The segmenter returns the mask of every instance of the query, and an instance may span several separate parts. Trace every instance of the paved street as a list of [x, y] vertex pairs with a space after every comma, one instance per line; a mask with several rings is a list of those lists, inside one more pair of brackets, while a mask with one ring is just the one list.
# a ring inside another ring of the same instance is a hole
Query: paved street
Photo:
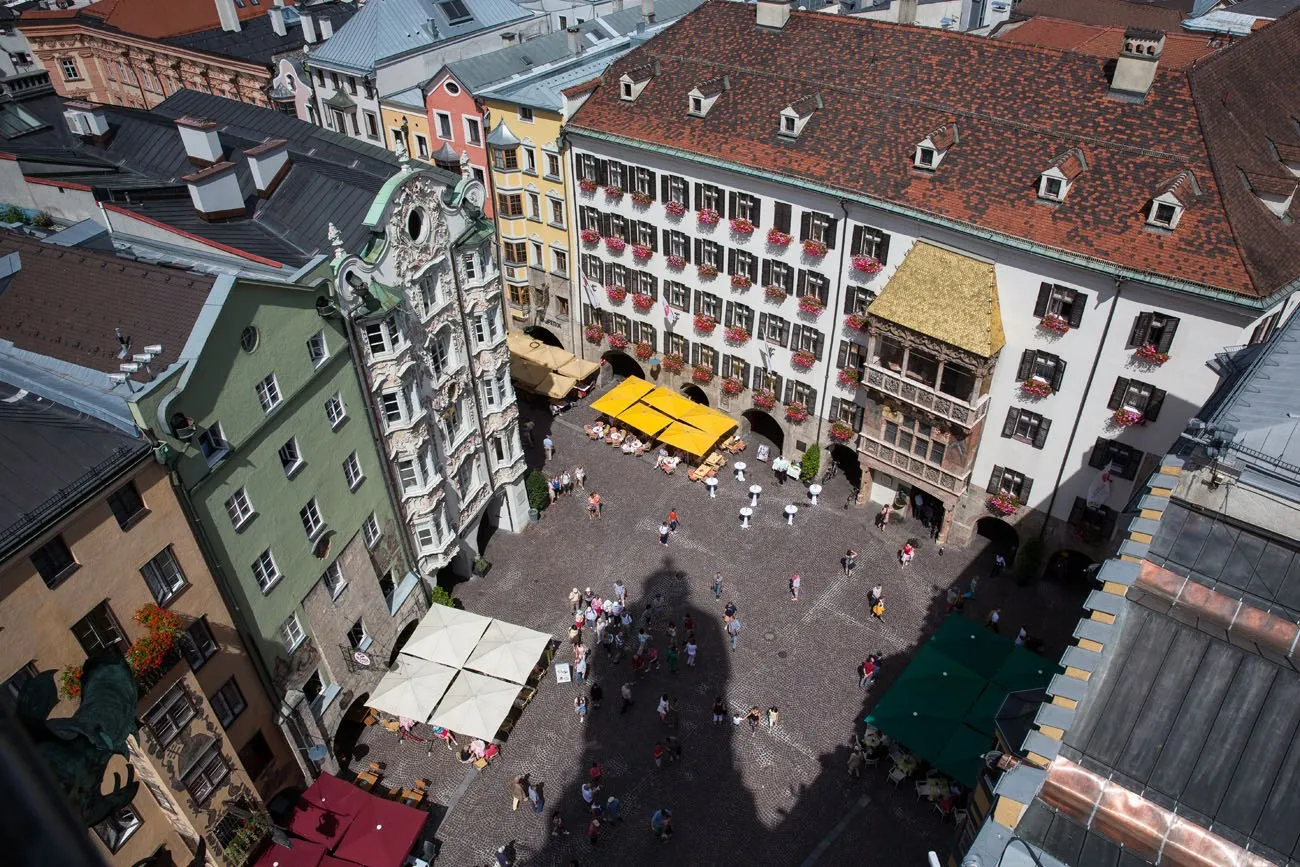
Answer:
[[[582, 464], [605, 502], [604, 520], [588, 521], [580, 493], [562, 499], [523, 535], [497, 534], [489, 543], [490, 575], [455, 589], [467, 608], [565, 637], [569, 588], [590, 586], [607, 596], [622, 577], [638, 615], [646, 601], [663, 593], [669, 620], [694, 619], [700, 644], [699, 664], [671, 675], [666, 666], [635, 684], [636, 705], [620, 717], [618, 687], [632, 677], [628, 660], [612, 667], [602, 650], [594, 654], [594, 673], [605, 689], [605, 704], [582, 726], [572, 708], [580, 687], [547, 679], [505, 745], [503, 756], [482, 772], [468, 775], [439, 744], [428, 761], [423, 745], [402, 744], [404, 759], [390, 766], [390, 780], [433, 774], [438, 801], [457, 800], [438, 835], [444, 843], [440, 864], [488, 864], [497, 845], [516, 838], [522, 865], [657, 863], [802, 865], [851, 810], [820, 863], [841, 863], [847, 851], [864, 864], [924, 864], [925, 850], [945, 848], [953, 829], [908, 788], [893, 789], [884, 780], [885, 767], [866, 770], [863, 781], [850, 780], [845, 771], [848, 738], [863, 715], [942, 617], [946, 588], [989, 573], [983, 541], [942, 555], [927, 541], [907, 571], [894, 558], [903, 538], [922, 533], [910, 521], [879, 533], [870, 527], [871, 509], [846, 509], [833, 488], [820, 506], [808, 507], [803, 486], [777, 486], [765, 465], [750, 471], [743, 487], [724, 472], [716, 501], [682, 472], [666, 477], [649, 463], [585, 439], [580, 426], [594, 415], [582, 405], [553, 422], [537, 415], [535, 464], [548, 427], [558, 448], [547, 472]], [[1079, 594], [1040, 584], [1025, 590], [1006, 577], [984, 581], [967, 614], [982, 621], [989, 607], [1002, 606], [1004, 632], [1029, 622], [1048, 640], [1048, 656], [1059, 654], [1078, 612]], [[604, 767], [604, 792], [622, 799], [625, 822], [606, 830], [594, 852], [586, 838], [586, 812], [578, 789], [594, 759]], [[723, 695], [733, 712], [777, 705], [782, 717], [776, 730], [712, 725], [709, 712], [715, 695]], [[681, 763], [655, 768], [652, 746], [669, 733], [654, 710], [665, 691], [680, 710]], [[510, 781], [523, 772], [545, 783], [545, 813], [510, 812]], [[873, 649], [885, 654], [884, 674], [869, 697], [858, 691], [854, 667]], [[664, 844], [648, 830], [649, 814], [662, 806], [673, 810], [677, 835]], [[744, 626], [735, 652], [724, 644], [722, 606], [735, 600]], [[875, 581], [883, 582], [888, 610], [883, 625], [870, 619], [865, 594]], [[738, 512], [755, 480], [764, 487], [751, 530], [740, 529]], [[663, 548], [655, 533], [660, 520], [674, 507], [682, 517], [681, 531]], [[837, 559], [850, 544], [861, 552], [861, 566], [852, 582], [841, 576]], [[559, 809], [573, 835], [550, 839], [549, 818]], [[786, 580], [796, 571], [804, 577], [800, 602], [790, 602]], [[388, 733], [371, 731], [375, 756], [396, 746]], [[709, 585], [715, 568], [724, 572], [723, 600], [715, 601]], [[792, 501], [801, 507], [793, 528], [787, 526], [780, 509]], [[668, 647], [662, 628], [653, 637], [662, 655]], [[556, 661], [570, 658], [565, 644]]]

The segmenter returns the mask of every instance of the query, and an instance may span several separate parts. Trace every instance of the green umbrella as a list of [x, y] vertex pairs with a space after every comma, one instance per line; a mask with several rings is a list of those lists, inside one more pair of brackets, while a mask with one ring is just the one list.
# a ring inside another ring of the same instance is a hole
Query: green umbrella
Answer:
[[978, 780], [979, 769], [983, 755], [993, 747], [994, 735], [976, 730], [968, 726], [962, 725], [950, 730], [949, 736], [942, 748], [930, 761], [933, 766], [949, 777], [968, 788], [974, 788]]
[[1012, 650], [991, 677], [992, 681], [1004, 687], [1005, 692], [1045, 688], [1055, 674], [1062, 673], [1063, 669], [1056, 662], [1051, 662], [1023, 647], [1013, 645]]
[[995, 633], [991, 630], [959, 614], [953, 614], [946, 618], [926, 645], [935, 649], [960, 662], [986, 679], [991, 679], [1007, 657], [1016, 647], [1012, 641]]
[[951, 729], [958, 726], [985, 688], [986, 681], [977, 674], [934, 648], [925, 644], [865, 721], [878, 728], [922, 758], [928, 759], [946, 743]]

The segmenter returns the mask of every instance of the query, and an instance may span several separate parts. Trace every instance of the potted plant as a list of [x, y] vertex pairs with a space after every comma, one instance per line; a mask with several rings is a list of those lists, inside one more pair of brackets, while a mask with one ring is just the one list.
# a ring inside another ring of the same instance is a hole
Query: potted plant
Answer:
[[696, 382], [704, 384], [711, 382], [714, 377], [714, 373], [709, 366], [702, 364], [696, 364], [693, 369], [692, 374], [692, 379]]
[[530, 518], [534, 520], [539, 519], [541, 514], [549, 504], [549, 483], [545, 475], [539, 470], [533, 470], [525, 477], [525, 486], [530, 512]]
[[595, 245], [600, 241], [601, 236], [598, 230], [594, 228], [588, 228], [580, 231], [580, 237], [582, 241], [590, 245]]
[[864, 316], [856, 313], [852, 313], [845, 316], [844, 325], [851, 329], [864, 332], [868, 330], [868, 319]]
[[634, 191], [631, 195], [631, 199], [636, 206], [644, 208], [649, 206], [654, 200], [650, 194], [640, 191]]
[[819, 315], [825, 308], [825, 303], [817, 295], [802, 295], [798, 301], [798, 305], [800, 312], [814, 316]]
[[476, 577], [483, 577], [487, 575], [491, 568], [492, 564], [481, 556], [475, 558], [472, 564], [472, 574]]
[[736, 377], [727, 377], [722, 380], [721, 384], [721, 388], [724, 394], [731, 396], [739, 395], [745, 388], [743, 381]]
[[1053, 390], [1049, 384], [1040, 380], [1031, 377], [1021, 382], [1021, 390], [1024, 397], [1035, 400], [1044, 398], [1053, 394]]
[[604, 192], [607, 198], [616, 201], [621, 200], [624, 194], [624, 191], [618, 187], [613, 185], [608, 185], [604, 188]]
[[772, 246], [782, 248], [788, 246], [792, 240], [792, 236], [774, 227], [767, 232], [767, 242]]
[[834, 421], [829, 428], [829, 435], [832, 440], [839, 443], [846, 443], [852, 440], [855, 435], [854, 429], [846, 423], [841, 421]]
[[1165, 353], [1159, 352], [1155, 346], [1151, 344], [1143, 344], [1136, 349], [1134, 353], [1135, 357], [1142, 361], [1152, 365], [1161, 365], [1168, 361], [1169, 355]]
[[730, 227], [733, 233], [743, 236], [751, 236], [755, 229], [753, 222], [747, 218], [737, 217], [730, 220]]
[[621, 332], [613, 332], [608, 335], [609, 345], [615, 349], [623, 349], [627, 348], [630, 342], [627, 336]]
[[701, 264], [697, 266], [697, 273], [702, 279], [709, 280], [715, 278], [718, 274], [718, 268], [711, 264]]
[[646, 293], [636, 293], [632, 295], [632, 303], [635, 310], [641, 313], [646, 313], [654, 306], [655, 302], [654, 298], [650, 295]]
[[712, 227], [717, 225], [721, 218], [719, 212], [710, 208], [702, 208], [697, 211], [697, 223], [702, 227]]
[[828, 247], [823, 241], [811, 238], [804, 241], [802, 246], [804, 254], [810, 257], [823, 257], [828, 251]]
[[801, 370], [808, 370], [816, 363], [816, 357], [811, 351], [800, 350], [791, 353], [791, 364]]
[[668, 255], [665, 260], [667, 265], [672, 269], [679, 270], [683, 268], [687, 263], [685, 257], [678, 255]]
[[1004, 517], [1014, 515], [1019, 509], [1021, 504], [1015, 496], [1000, 493], [989, 497], [987, 503], [991, 512]]
[[815, 480], [820, 469], [820, 458], [821, 448], [819, 444], [814, 442], [806, 450], [800, 462], [800, 480], [806, 484]]
[[61, 697], [69, 699], [79, 698], [81, 694], [82, 666], [70, 666], [60, 672], [58, 690]]
[[621, 304], [626, 298], [628, 293], [626, 287], [618, 284], [611, 283], [606, 285], [606, 293], [610, 302], [616, 304]]
[[750, 339], [750, 334], [744, 327], [734, 325], [727, 327], [724, 331], [724, 338], [729, 344], [738, 346], [748, 342]]
[[1070, 330], [1070, 325], [1065, 319], [1058, 315], [1053, 313], [1049, 313], [1040, 318], [1040, 327], [1047, 331], [1061, 336]]
[[717, 321], [715, 317], [707, 313], [697, 313], [694, 317], [694, 326], [697, 332], [705, 335], [710, 334], [714, 331], [717, 325]]
[[584, 327], [584, 336], [587, 341], [593, 344], [599, 344], [603, 341], [605, 334], [604, 329], [598, 324], [592, 323]]
[[809, 416], [809, 411], [805, 404], [798, 402], [793, 402], [785, 405], [785, 417], [789, 422], [798, 423], [805, 421]]
[[623, 238], [616, 236], [609, 236], [604, 239], [605, 248], [611, 253], [617, 254], [622, 252], [626, 248], [626, 243]]
[[783, 301], [787, 298], [787, 293], [783, 287], [777, 284], [768, 284], [764, 290], [764, 295], [766, 299], [778, 303]]
[[1127, 408], [1118, 408], [1112, 413], [1111, 420], [1114, 425], [1120, 427], [1128, 427], [1143, 424], [1143, 414]]
[[775, 394], [772, 390], [765, 388], [754, 389], [752, 400], [755, 407], [766, 410], [774, 408], [776, 404], [776, 398]]
[[632, 253], [633, 257], [637, 262], [642, 263], [649, 261], [653, 255], [653, 251], [648, 245], [637, 244], [632, 247]]
[[851, 260], [853, 269], [864, 274], [871, 275], [879, 273], [883, 268], [883, 264], [874, 257], [866, 255], [854, 255]]
[[859, 370], [845, 368], [839, 371], [837, 375], [838, 384], [844, 387], [852, 389], [857, 387], [861, 382]]
[[680, 353], [669, 353], [663, 356], [661, 363], [662, 368], [671, 373], [679, 373], [684, 369], [685, 361]]
[[642, 341], [637, 343], [634, 348], [634, 355], [640, 360], [644, 361], [650, 359], [654, 354], [654, 348], [650, 343]]
[[674, 200], [665, 203], [665, 210], [668, 215], [674, 218], [679, 218], [683, 216], [686, 211], [685, 205], [681, 202]]
[[733, 274], [730, 279], [731, 286], [734, 290], [743, 291], [749, 289], [752, 285], [752, 281], [747, 275], [741, 274]]
[[594, 193], [598, 187], [598, 184], [596, 180], [591, 178], [582, 178], [580, 181], [580, 188], [583, 193], [590, 194]]

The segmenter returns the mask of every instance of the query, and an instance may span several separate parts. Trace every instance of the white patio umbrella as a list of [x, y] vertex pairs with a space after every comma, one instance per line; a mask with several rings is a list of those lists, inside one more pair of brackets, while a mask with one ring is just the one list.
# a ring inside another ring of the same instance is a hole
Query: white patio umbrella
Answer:
[[480, 639], [473, 652], [464, 664], [466, 668], [516, 683], [525, 684], [552, 636], [531, 629], [494, 619]]
[[436, 706], [456, 675], [456, 669], [437, 663], [400, 653], [394, 665], [375, 687], [367, 703], [369, 707], [397, 716], [424, 721]]
[[407, 654], [456, 668], [461, 667], [469, 656], [491, 621], [488, 617], [441, 605], [431, 605], [429, 611], [421, 621], [402, 650]]
[[454, 732], [491, 741], [510, 712], [520, 691], [521, 686], [467, 670], [461, 670], [442, 698], [429, 721], [431, 725], [445, 728]]

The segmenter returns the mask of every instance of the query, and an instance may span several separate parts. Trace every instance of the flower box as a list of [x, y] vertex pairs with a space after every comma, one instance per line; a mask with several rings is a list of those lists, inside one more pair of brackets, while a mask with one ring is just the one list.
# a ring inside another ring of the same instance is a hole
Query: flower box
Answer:
[[736, 396], [743, 392], [745, 388], [743, 381], [735, 377], [729, 377], [721, 380], [721, 388], [724, 393], [730, 396]]
[[764, 294], [766, 299], [777, 302], [785, 301], [787, 294], [784, 288], [776, 284], [770, 284], [764, 288]]
[[800, 312], [814, 316], [819, 315], [825, 308], [825, 303], [818, 296], [812, 295], [804, 295], [799, 298], [798, 305]]
[[685, 258], [679, 255], [668, 255], [665, 260], [667, 265], [671, 268], [676, 269], [682, 269], [687, 263]]
[[590, 324], [584, 327], [584, 336], [587, 341], [593, 344], [599, 344], [604, 340], [605, 333], [602, 327], [596, 324]]
[[623, 302], [626, 298], [628, 293], [626, 287], [616, 284], [606, 284], [605, 290], [608, 298], [612, 303], [619, 304]]
[[679, 373], [684, 369], [685, 363], [684, 359], [680, 353], [670, 353], [663, 356], [661, 363], [662, 368], [671, 373]]
[[803, 251], [805, 255], [812, 257], [823, 257], [828, 251], [828, 247], [824, 242], [816, 239], [808, 239], [803, 242]]
[[596, 180], [589, 178], [583, 178], [580, 182], [580, 188], [584, 193], [591, 194], [595, 192], [598, 187]]
[[594, 228], [589, 228], [581, 231], [580, 236], [581, 240], [586, 243], [592, 245], [596, 244], [601, 240], [601, 236], [598, 230]]
[[873, 257], [865, 255], [854, 255], [851, 260], [854, 270], [869, 275], [873, 275], [879, 273], [883, 268], [883, 264], [878, 260]]
[[729, 344], [736, 345], [742, 345], [750, 340], [751, 336], [747, 330], [740, 326], [729, 326], [724, 331], [724, 338]]
[[733, 218], [730, 222], [730, 227], [733, 233], [744, 236], [749, 236], [754, 232], [755, 228], [753, 222], [746, 218]]
[[693, 320], [696, 331], [702, 334], [709, 334], [713, 332], [718, 324], [716, 318], [709, 314], [705, 313], [696, 313]]
[[607, 198], [616, 201], [621, 200], [624, 195], [624, 191], [616, 186], [608, 185], [604, 188], [604, 192]]
[[849, 388], [856, 388], [860, 383], [861, 378], [860, 374], [857, 370], [849, 369], [841, 369], [837, 375], [837, 381], [839, 385]]
[[609, 344], [611, 348], [618, 349], [624, 349], [628, 347], [630, 342], [627, 336], [620, 332], [613, 332], [608, 335]]
[[700, 264], [697, 268], [697, 272], [700, 277], [707, 280], [715, 278], [719, 273], [716, 266], [709, 264]]
[[1040, 323], [1040, 327], [1047, 331], [1060, 335], [1067, 333], [1070, 329], [1069, 323], [1063, 318], [1056, 314], [1048, 313], [1041, 318]]
[[612, 253], [620, 253], [626, 248], [626, 243], [623, 238], [616, 236], [604, 237], [604, 243], [607, 250]]
[[831, 424], [828, 432], [831, 439], [840, 443], [846, 443], [852, 440], [855, 436], [855, 430], [843, 421], [836, 421]]
[[800, 350], [796, 351], [791, 354], [791, 361], [792, 365], [802, 370], [809, 370], [816, 362], [816, 357], [812, 352]]
[[792, 236], [776, 228], [771, 228], [767, 234], [767, 242], [773, 246], [778, 247], [784, 247], [790, 244], [792, 240]]
[[631, 194], [631, 198], [634, 204], [639, 207], [647, 207], [655, 201], [650, 194], [639, 191], [635, 191]]
[[685, 205], [678, 201], [669, 201], [665, 203], [665, 210], [668, 215], [675, 218], [679, 218], [683, 216], [686, 211]]
[[692, 378], [695, 382], [706, 384], [712, 381], [715, 375], [712, 369], [706, 365], [698, 364], [694, 366], [692, 373]]
[[632, 303], [635, 310], [641, 313], [646, 313], [654, 306], [655, 302], [654, 298], [650, 295], [645, 293], [636, 293], [632, 295]]
[[809, 410], [805, 404], [797, 402], [793, 402], [785, 405], [785, 416], [787, 420], [796, 423], [804, 421], [809, 417]]
[[1119, 427], [1128, 427], [1143, 424], [1144, 419], [1142, 414], [1127, 408], [1120, 408], [1113, 412], [1111, 418], [1113, 424]]
[[634, 345], [634, 355], [639, 359], [643, 361], [647, 360], [654, 355], [654, 348], [650, 343], [642, 341]]
[[1003, 494], [997, 494], [988, 498], [987, 505], [991, 512], [1003, 516], [1010, 516], [1016, 513], [1021, 505], [1020, 501], [1014, 496]]
[[1048, 397], [1054, 393], [1050, 385], [1040, 380], [1029, 378], [1021, 382], [1021, 390], [1024, 397], [1031, 399], [1040, 399]]
[[752, 285], [752, 281], [747, 275], [741, 274], [736, 274], [731, 276], [730, 281], [732, 289], [743, 291], [749, 289]]
[[776, 397], [774, 391], [764, 388], [754, 390], [752, 400], [755, 407], [766, 410], [774, 408], [776, 404]]
[[649, 261], [653, 255], [653, 251], [649, 246], [638, 244], [632, 247], [632, 254], [634, 259], [638, 262], [643, 263]]
[[[185, 628], [185, 623], [178, 615], [153, 603], [148, 603], [134, 613], [133, 620], [145, 628], [147, 634], [136, 641], [125, 651], [125, 658], [143, 695], [145, 687], [151, 687], [156, 684], [156, 677], [179, 661], [178, 639]], [[60, 672], [58, 687], [60, 695], [66, 698], [79, 698], [82, 694], [82, 682], [83, 670], [81, 666], [69, 666]]]
[[868, 321], [865, 316], [858, 314], [849, 314], [845, 317], [844, 324], [848, 328], [859, 331], [864, 332], [868, 331]]
[[697, 224], [704, 227], [709, 227], [716, 226], [721, 218], [720, 214], [715, 210], [710, 208], [702, 208], [697, 211]]
[[1159, 352], [1153, 344], [1143, 344], [1136, 349], [1134, 353], [1135, 357], [1144, 362], [1154, 365], [1163, 365], [1169, 358], [1168, 354]]

